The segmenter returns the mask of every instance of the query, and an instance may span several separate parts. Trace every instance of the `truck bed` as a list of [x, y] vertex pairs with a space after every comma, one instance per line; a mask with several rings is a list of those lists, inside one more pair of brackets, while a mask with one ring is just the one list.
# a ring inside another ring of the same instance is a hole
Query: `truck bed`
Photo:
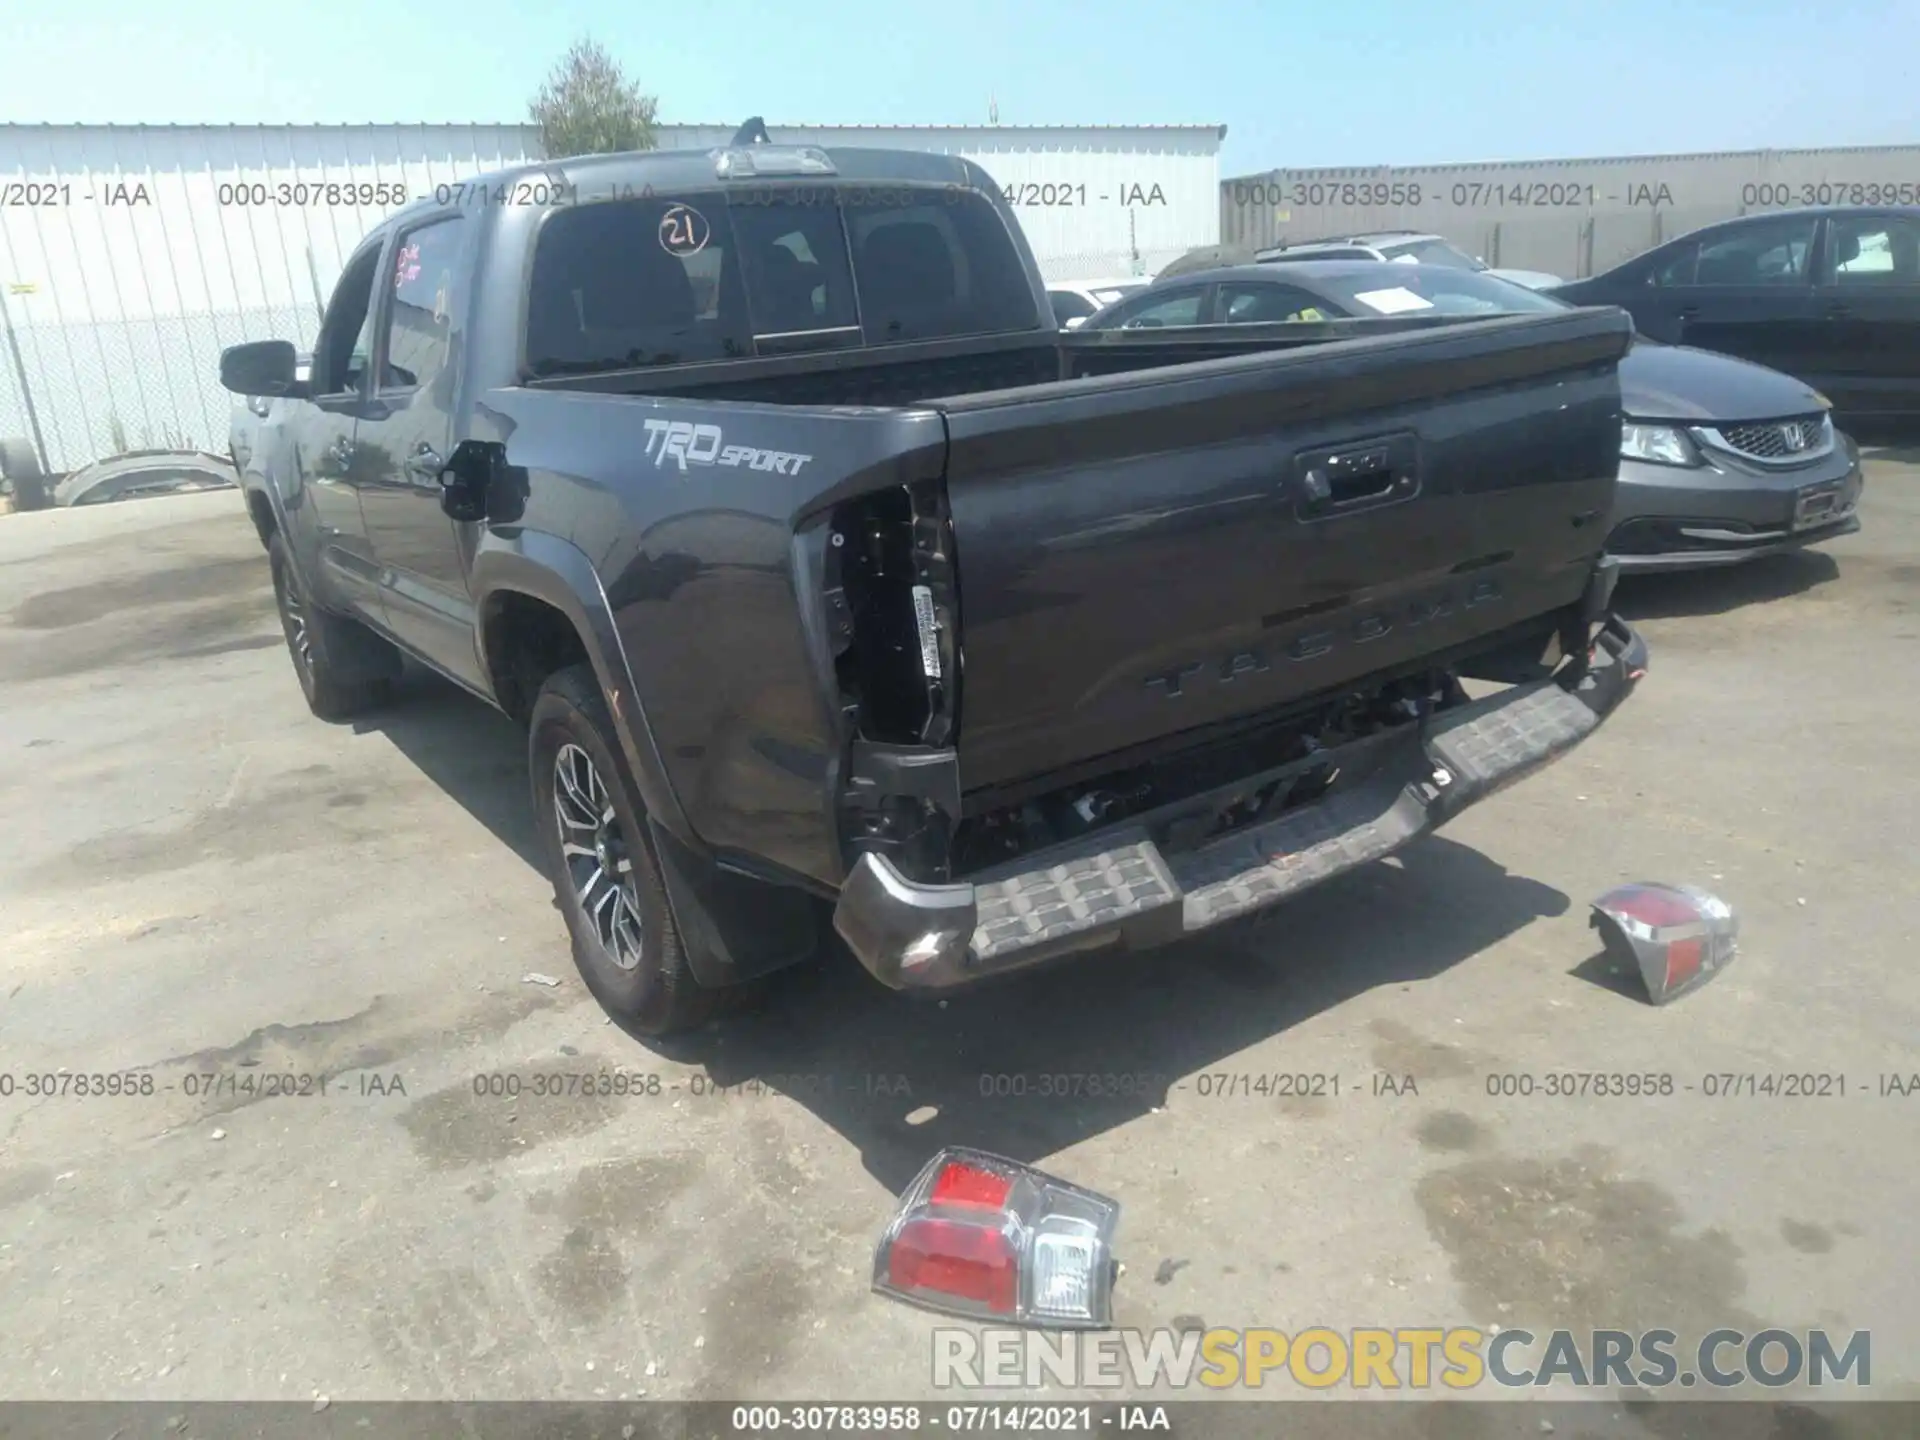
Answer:
[[[1616, 365], [1632, 335], [1620, 311], [1594, 310], [1469, 322], [1341, 322], [1126, 335], [1049, 334], [732, 363], [717, 382], [685, 369], [574, 377], [487, 392], [509, 462], [571, 479], [570, 515], [528, 522], [572, 530], [603, 575], [629, 645], [642, 709], [665, 722], [665, 760], [702, 836], [837, 885], [845, 836], [820, 836], [802, 776], [834, 775], [877, 805], [895, 783], [944, 815], [944, 827], [1088, 779], [1194, 752], [1298, 710], [1469, 654], [1563, 631], [1600, 554], [1620, 443]], [[942, 648], [929, 662], [915, 633], [914, 581], [930, 591]], [[710, 647], [723, 634], [743, 637], [739, 664]], [[708, 637], [696, 657], [676, 636]]]

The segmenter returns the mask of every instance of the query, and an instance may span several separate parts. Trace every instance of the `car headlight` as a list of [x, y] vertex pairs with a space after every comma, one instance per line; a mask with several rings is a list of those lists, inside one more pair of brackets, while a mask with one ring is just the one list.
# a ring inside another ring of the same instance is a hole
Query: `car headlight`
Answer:
[[1692, 467], [1703, 463], [1697, 448], [1680, 428], [1672, 426], [1647, 424], [1629, 421], [1622, 426], [1621, 454], [1623, 458], [1673, 466]]

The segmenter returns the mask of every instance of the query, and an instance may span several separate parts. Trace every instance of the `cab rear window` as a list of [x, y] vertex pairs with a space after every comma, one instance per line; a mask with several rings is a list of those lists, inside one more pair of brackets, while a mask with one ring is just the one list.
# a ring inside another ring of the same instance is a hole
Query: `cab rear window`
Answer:
[[526, 367], [534, 377], [685, 364], [771, 354], [1036, 329], [1042, 323], [1018, 250], [998, 212], [983, 195], [952, 189], [837, 190], [819, 185], [612, 201], [555, 211], [545, 222], [535, 248], [525, 333]]

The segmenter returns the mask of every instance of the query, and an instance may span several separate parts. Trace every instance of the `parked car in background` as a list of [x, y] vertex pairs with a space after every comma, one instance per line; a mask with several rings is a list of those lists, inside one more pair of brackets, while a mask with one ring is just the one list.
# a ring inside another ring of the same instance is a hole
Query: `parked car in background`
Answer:
[[1050, 283], [1047, 288], [1048, 299], [1057, 324], [1063, 329], [1074, 329], [1100, 309], [1144, 288], [1151, 283], [1153, 277], [1132, 276], [1115, 279], [1071, 281]]
[[1312, 260], [1363, 260], [1432, 265], [1488, 273], [1503, 279], [1537, 289], [1562, 284], [1562, 276], [1532, 270], [1489, 267], [1482, 258], [1470, 255], [1439, 235], [1414, 231], [1387, 231], [1323, 240], [1294, 242], [1257, 252], [1254, 258], [1261, 263]]
[[1847, 421], [1920, 418], [1920, 207], [1823, 207], [1758, 214], [1709, 226], [1651, 250], [1601, 275], [1557, 287], [1551, 293], [1574, 303], [1617, 305], [1630, 312], [1640, 333], [1656, 340], [1712, 350], [1760, 363], [1794, 376], [1829, 396], [1836, 412]]
[[25, 437], [0, 439], [0, 488], [14, 511], [32, 511], [46, 508], [51, 503], [50, 486], [33, 441]]
[[91, 505], [164, 494], [231, 488], [238, 484], [238, 469], [228, 457], [199, 451], [161, 450], [132, 451], [93, 462], [62, 477], [54, 491], [54, 505], [61, 507]]
[[[1786, 374], [1725, 356], [1639, 337], [1618, 366], [1624, 417], [1619, 477], [1606, 546], [1625, 570], [1725, 565], [1858, 531], [1857, 508], [1863, 482], [1857, 446], [1833, 425], [1826, 397]], [[1282, 267], [1251, 265], [1182, 275], [1111, 307], [1086, 322], [1087, 331], [1285, 322], [1308, 324], [1374, 315], [1483, 317], [1562, 310], [1568, 302], [1478, 272], [1374, 262], [1326, 261]]]
[[[229, 440], [229, 455], [237, 471], [244, 472], [252, 457], [261, 424], [270, 414], [274, 399], [266, 396], [237, 396], [232, 407]], [[310, 374], [311, 355], [303, 353], [296, 356], [296, 379], [303, 384]]]

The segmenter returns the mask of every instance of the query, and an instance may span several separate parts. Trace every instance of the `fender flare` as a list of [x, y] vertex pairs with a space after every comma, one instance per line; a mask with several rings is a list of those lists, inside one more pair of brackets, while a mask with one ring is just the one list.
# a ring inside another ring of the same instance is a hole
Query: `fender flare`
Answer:
[[567, 540], [545, 532], [525, 530], [485, 532], [473, 558], [469, 579], [476, 619], [474, 642], [483, 673], [492, 676], [491, 657], [487, 654], [484, 619], [489, 602], [503, 593], [518, 593], [550, 605], [566, 617], [582, 641], [608, 703], [617, 738], [649, 815], [684, 845], [704, 856], [708, 849], [694, 833], [672, 784], [632, 678], [632, 673], [599, 575], [584, 552]]
[[667, 894], [695, 978], [703, 987], [726, 988], [806, 959], [817, 948], [816, 901], [801, 891], [774, 886], [722, 866], [693, 830], [671, 782], [632, 678], [632, 672], [599, 576], [588, 557], [571, 542], [541, 531], [485, 533], [472, 562], [469, 583], [476, 607], [475, 645], [484, 673], [493, 673], [485, 642], [484, 617], [490, 600], [508, 592], [545, 602], [567, 618], [581, 639], [608, 703], [619, 744], [648, 813]]
[[[269, 475], [259, 471], [242, 471], [240, 479], [240, 492], [251, 524], [252, 520], [252, 498], [256, 493], [264, 496], [273, 519], [274, 532], [283, 537], [288, 560], [304, 593], [315, 598], [322, 593], [314, 585], [313, 547], [316, 541], [296, 523], [278, 487]], [[263, 550], [269, 537], [261, 535]]]

